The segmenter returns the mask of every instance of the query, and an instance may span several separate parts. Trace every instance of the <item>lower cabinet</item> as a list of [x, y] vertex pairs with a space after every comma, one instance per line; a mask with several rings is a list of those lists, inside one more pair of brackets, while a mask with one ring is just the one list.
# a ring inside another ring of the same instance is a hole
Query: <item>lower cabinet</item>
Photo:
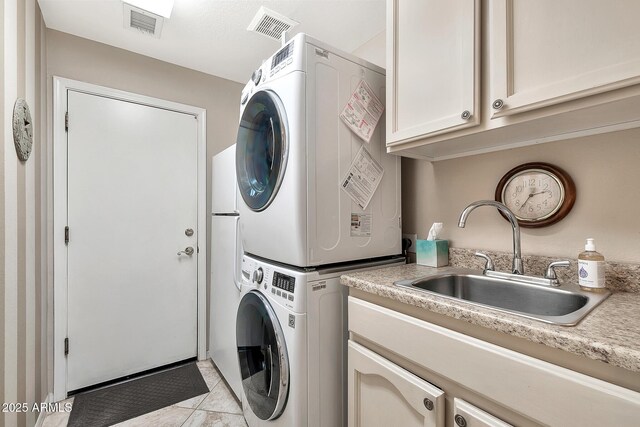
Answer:
[[512, 425], [505, 422], [459, 398], [454, 398], [454, 420], [457, 426], [464, 427], [512, 427]]
[[386, 359], [350, 340], [348, 347], [349, 376], [348, 381], [349, 396], [348, 415], [350, 427], [385, 427], [389, 426], [418, 427], [443, 427], [445, 412], [444, 392], [431, 384], [403, 369]]
[[[348, 351], [349, 374], [348, 378], [349, 398], [349, 427], [386, 427], [391, 426], [414, 427], [443, 427], [452, 423], [445, 423], [445, 393], [441, 389], [355, 342], [349, 340]], [[454, 398], [454, 409], [453, 422], [460, 427], [508, 427], [512, 425], [503, 421], [459, 398]]]
[[532, 427], [637, 426], [640, 419], [640, 393], [458, 332], [361, 299], [350, 296], [348, 306], [350, 338], [348, 348], [348, 427], [407, 426], [436, 427]]

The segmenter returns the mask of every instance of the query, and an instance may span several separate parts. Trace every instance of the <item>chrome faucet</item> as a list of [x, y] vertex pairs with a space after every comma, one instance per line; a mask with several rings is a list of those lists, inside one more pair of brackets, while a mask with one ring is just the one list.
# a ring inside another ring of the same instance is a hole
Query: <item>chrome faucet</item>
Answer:
[[524, 268], [521, 256], [520, 228], [517, 219], [511, 210], [501, 203], [490, 200], [481, 200], [469, 204], [461, 213], [458, 226], [461, 228], [465, 228], [466, 221], [471, 211], [480, 206], [491, 206], [496, 208], [504, 214], [511, 223], [513, 235], [513, 251], [512, 274], [524, 275]]

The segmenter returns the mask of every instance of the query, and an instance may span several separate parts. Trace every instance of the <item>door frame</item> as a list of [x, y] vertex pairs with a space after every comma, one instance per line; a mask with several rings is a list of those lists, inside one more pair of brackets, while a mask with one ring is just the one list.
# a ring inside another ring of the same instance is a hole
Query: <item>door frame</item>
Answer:
[[[196, 253], [197, 271], [197, 360], [206, 360], [206, 262], [207, 258], [206, 233], [206, 110], [201, 108], [87, 83], [64, 78], [53, 76], [52, 143], [48, 149], [53, 169], [53, 185], [49, 188], [50, 200], [53, 200], [53, 243], [50, 247], [53, 259], [53, 397], [55, 402], [67, 398], [67, 359], [64, 353], [64, 342], [68, 332], [68, 255], [65, 240], [65, 227], [67, 223], [67, 133], [65, 127], [65, 114], [67, 110], [67, 91], [70, 90], [187, 114], [194, 116], [197, 121], [197, 227], [198, 249]], [[69, 122], [73, 125], [72, 116]]]

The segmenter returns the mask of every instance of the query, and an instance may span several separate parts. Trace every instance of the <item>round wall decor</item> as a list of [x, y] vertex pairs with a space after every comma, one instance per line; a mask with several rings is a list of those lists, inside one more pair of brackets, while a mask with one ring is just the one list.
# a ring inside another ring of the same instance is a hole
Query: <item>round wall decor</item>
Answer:
[[29, 157], [32, 150], [33, 140], [33, 129], [32, 120], [28, 104], [24, 99], [18, 98], [14, 104], [13, 117], [13, 137], [16, 150], [18, 157], [21, 161], [26, 161]]
[[576, 196], [575, 184], [569, 175], [559, 167], [547, 163], [535, 162], [520, 165], [512, 169], [504, 175], [497, 185], [495, 193], [495, 200], [501, 202], [514, 213], [521, 227], [537, 228], [550, 225], [559, 221], [567, 215], [573, 207]]

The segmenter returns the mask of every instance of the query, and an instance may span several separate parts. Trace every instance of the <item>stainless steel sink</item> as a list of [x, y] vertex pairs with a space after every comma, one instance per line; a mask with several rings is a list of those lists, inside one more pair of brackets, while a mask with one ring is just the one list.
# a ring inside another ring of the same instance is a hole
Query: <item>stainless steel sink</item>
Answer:
[[480, 272], [474, 270], [456, 269], [445, 273], [419, 279], [398, 281], [395, 285], [414, 289], [490, 308], [495, 310], [502, 311], [549, 323], [568, 326], [575, 325], [594, 308], [611, 294], [609, 292], [595, 293], [569, 290], [522, 282], [517, 280], [485, 276]]

